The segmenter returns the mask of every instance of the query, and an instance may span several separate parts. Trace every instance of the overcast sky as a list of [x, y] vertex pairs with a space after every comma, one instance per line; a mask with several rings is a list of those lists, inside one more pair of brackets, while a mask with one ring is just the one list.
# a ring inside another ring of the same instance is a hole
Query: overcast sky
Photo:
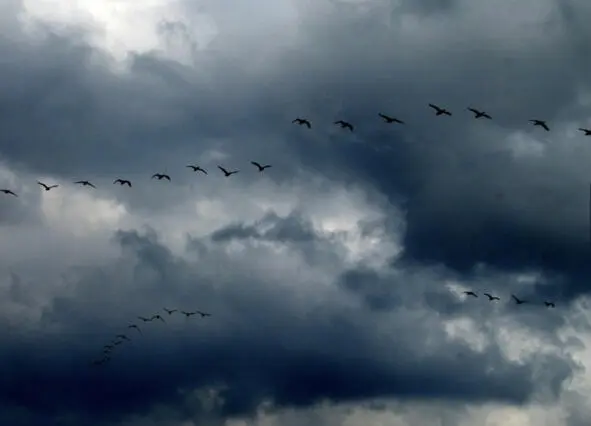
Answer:
[[[586, 0], [167, 0], [5, 0], [0, 3], [0, 186], [19, 195], [0, 194], [0, 424], [19, 426], [358, 426], [585, 426], [591, 416], [591, 317], [588, 313], [591, 272], [590, 218], [591, 138], [578, 129], [591, 127], [591, 4]], [[132, 338], [114, 348], [107, 364], [90, 367], [119, 333]], [[210, 317], [167, 314], [164, 308], [212, 313]], [[429, 102], [450, 109], [452, 116], [435, 116]], [[493, 119], [475, 119], [468, 107], [486, 111]], [[377, 113], [396, 117], [406, 124], [386, 124]], [[311, 120], [311, 129], [291, 123], [297, 116]], [[337, 119], [353, 123], [353, 133], [334, 124]], [[226, 179], [217, 166], [240, 171]], [[150, 179], [154, 173], [169, 173], [171, 181]], [[112, 184], [118, 178], [131, 180], [132, 188]], [[532, 125], [534, 119], [547, 121], [550, 131]], [[201, 165], [208, 174], [190, 171], [188, 164]], [[250, 161], [273, 165], [262, 173]], [[45, 192], [36, 181], [60, 185]], [[159, 313], [165, 321], [141, 321]], [[88, 179], [96, 188], [73, 184]], [[511, 294], [528, 302], [516, 306]], [[489, 303], [486, 292], [501, 298]]]

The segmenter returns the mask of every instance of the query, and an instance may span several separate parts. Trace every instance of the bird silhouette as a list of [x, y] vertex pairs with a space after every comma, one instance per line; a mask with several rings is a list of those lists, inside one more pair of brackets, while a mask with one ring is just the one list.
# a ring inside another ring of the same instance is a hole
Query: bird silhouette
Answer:
[[157, 178], [159, 180], [165, 179], [169, 181], [171, 181], [171, 180], [170, 176], [166, 174], [156, 173], [153, 176], [152, 174], [152, 179], [155, 178]]
[[515, 295], [511, 295], [512, 298], [516, 303], [518, 305], [526, 303], [526, 301], [525, 300], [521, 300], [516, 297]]
[[225, 177], [230, 177], [230, 176], [239, 172], [238, 170], [233, 171], [229, 171], [224, 168], [221, 166], [217, 166], [219, 170], [220, 170], [224, 173]]
[[123, 340], [131, 341], [131, 339], [125, 335], [123, 334], [120, 334], [116, 335], [116, 338]]
[[295, 123], [299, 125], [304, 125], [308, 127], [309, 129], [311, 128], [311, 124], [309, 120], [300, 118], [297, 118], [293, 120], [292, 123]]
[[552, 302], [545, 301], [544, 303], [546, 307], [551, 308], [555, 308], [555, 304]]
[[492, 117], [487, 113], [483, 111], [480, 111], [474, 108], [466, 108], [470, 111], [474, 113], [474, 118], [478, 119], [479, 118], [483, 118], [492, 119]]
[[171, 315], [173, 313], [178, 311], [179, 310], [175, 309], [170, 310], [166, 308], [162, 308], [165, 310], [163, 311], [166, 311], [168, 315]]
[[577, 129], [584, 133], [585, 136], [591, 136], [591, 129], [581, 128]]
[[344, 129], [347, 128], [352, 132], [353, 132], [354, 128], [352, 124], [348, 122], [341, 120], [337, 121], [333, 123], [336, 124], [340, 125], [340, 127]]
[[252, 164], [257, 167], [259, 172], [263, 172], [266, 169], [272, 167], [272, 165], [262, 165], [259, 163], [255, 161], [251, 161], [251, 165]]
[[119, 186], [127, 185], [128, 187], [132, 187], [132, 185], [130, 181], [129, 180], [121, 179], [117, 179], [112, 183], [115, 184], [119, 183], [121, 185]]
[[200, 167], [195, 165], [188, 165], [185, 167], [190, 168], [191, 168], [193, 172], [197, 172], [198, 171], [202, 172], [202, 173], [207, 175], [208, 174], [207, 171]]
[[46, 190], [44, 191], [48, 191], [52, 189], [52, 188], [56, 188], [60, 185], [55, 184], [53, 185], [46, 185], [45, 183], [38, 181], [36, 182]]
[[144, 322], [148, 322], [152, 321], [152, 319], [143, 317], [142, 316], [138, 316], [137, 318]]
[[385, 122], [389, 124], [394, 123], [405, 124], [404, 121], [402, 121], [396, 118], [388, 116], [382, 113], [378, 113], [379, 116], [384, 119]]
[[123, 343], [123, 341], [121, 340], [115, 340], [117, 341], [113, 341], [112, 344], [115, 346], [117, 346]]
[[546, 122], [546, 121], [534, 119], [530, 120], [529, 120], [534, 126], [538, 126], [543, 128], [547, 131], [549, 131], [550, 130]]
[[160, 320], [165, 323], [166, 322], [163, 317], [158, 314], [151, 316], [151, 320], [159, 319]]
[[140, 328], [138, 328], [140, 327], [134, 324], [132, 324], [128, 326], [128, 328], [132, 328], [137, 330], [140, 334], [143, 334]]
[[436, 116], [447, 115], [447, 116], [451, 116], [453, 114], [447, 110], [436, 105], [429, 103], [431, 104], [427, 104], [436, 111]]
[[478, 296], [477, 294], [471, 291], [464, 291], [463, 294], [477, 298]]
[[197, 314], [197, 312], [193, 312], [181, 311], [181, 313], [185, 315], [188, 319], [191, 315], [192, 316]]
[[209, 313], [208, 313], [200, 311], [198, 311], [194, 312], [198, 314], [203, 318], [211, 316], [213, 316]]
[[484, 293], [484, 294], [489, 300], [490, 301], [496, 300], [500, 300], [500, 298], [496, 296], [493, 296], [488, 293]]
[[8, 195], [12, 195], [16, 197], [18, 197], [18, 195], [11, 190], [7, 189], [0, 189], [0, 193], [1, 192]]
[[80, 180], [82, 181], [77, 181], [73, 183], [78, 184], [79, 184], [83, 186], [89, 186], [93, 188], [97, 188], [89, 181], [85, 180]]

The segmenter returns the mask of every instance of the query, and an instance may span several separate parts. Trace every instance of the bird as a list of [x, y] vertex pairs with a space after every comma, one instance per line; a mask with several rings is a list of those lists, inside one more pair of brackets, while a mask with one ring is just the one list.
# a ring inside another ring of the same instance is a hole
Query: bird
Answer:
[[160, 315], [156, 314], [157, 315], [153, 315], [151, 319], [152, 320], [158, 319], [162, 321], [162, 322], [166, 322]]
[[471, 291], [464, 291], [463, 294], [477, 298], [478, 297], [477, 294]]
[[500, 298], [496, 296], [493, 296], [488, 293], [484, 293], [484, 295], [488, 297], [489, 301], [498, 300], [500, 300]]
[[297, 118], [293, 120], [292, 123], [295, 123], [299, 125], [304, 125], [308, 127], [309, 129], [311, 128], [311, 124], [309, 120], [300, 118]]
[[341, 120], [337, 121], [333, 123], [336, 124], [340, 125], [340, 127], [344, 129], [347, 128], [352, 132], [353, 132], [354, 128], [352, 124], [348, 122]]
[[220, 166], [217, 166], [219, 170], [220, 170], [224, 173], [225, 177], [230, 177], [230, 176], [239, 172], [238, 170], [233, 171], [229, 171], [224, 168]]
[[134, 324], [132, 324], [127, 327], [129, 328], [133, 328], [137, 330], [140, 334], [143, 334], [140, 328], [138, 328], [140, 327]]
[[137, 318], [144, 322], [149, 322], [153, 320], [151, 319], [140, 316], [137, 317]]
[[577, 129], [584, 133], [585, 136], [591, 136], [591, 129], [581, 128]]
[[200, 311], [198, 311], [194, 312], [198, 314], [203, 318], [210, 316], [212, 315], [209, 313], [204, 312]]
[[179, 310], [175, 309], [170, 310], [166, 308], [163, 308], [165, 312], [166, 311], [169, 314], [167, 315], [171, 315], [173, 313], [178, 311]]
[[266, 169], [272, 167], [272, 165], [262, 165], [259, 163], [255, 161], [251, 161], [251, 165], [252, 164], [257, 167], [259, 172], [263, 172]]
[[185, 315], [187, 318], [193, 315], [195, 315], [198, 313], [196, 312], [191, 312], [181, 311], [181, 313]]
[[384, 114], [380, 113], [378, 113], [379, 116], [384, 119], [385, 122], [389, 124], [394, 123], [405, 124], [404, 121], [402, 121], [396, 118], [388, 116]]
[[117, 341], [113, 341], [112, 344], [116, 346], [121, 344], [124, 342], [121, 340], [115, 340]]
[[516, 304], [518, 305], [526, 303], [526, 301], [518, 299], [515, 295], [511, 295], [512, 299], [515, 300]]
[[444, 108], [442, 108], [436, 105], [429, 103], [431, 104], [427, 104], [436, 111], [436, 116], [447, 115], [447, 116], [451, 116], [452, 115], [451, 112], [450, 112]]
[[7, 189], [0, 189], [0, 193], [1, 192], [8, 195], [12, 195], [16, 197], [18, 197], [18, 195], [11, 190]]
[[545, 301], [544, 303], [546, 307], [551, 308], [555, 308], [555, 304], [552, 302]]
[[474, 108], [466, 108], [470, 111], [474, 113], [474, 118], [478, 119], [479, 118], [483, 118], [492, 119], [492, 117], [487, 113], [483, 111], [480, 111]]
[[116, 338], [123, 340], [131, 341], [131, 339], [125, 335], [123, 334], [120, 334], [116, 335]]
[[550, 130], [546, 122], [542, 120], [532, 119], [533, 120], [528, 120], [535, 126], [539, 126], [543, 128], [547, 131], [549, 131]]
[[132, 187], [132, 185], [130, 181], [129, 180], [121, 179], [117, 179], [112, 183], [114, 184], [119, 183], [121, 186], [126, 185], [129, 187]]
[[79, 184], [83, 186], [89, 186], [93, 188], [97, 188], [89, 181], [85, 180], [80, 180], [82, 181], [77, 181], [73, 183], [78, 184]]
[[156, 173], [153, 176], [152, 174], [152, 179], [155, 178], [159, 179], [157, 180], [167, 179], [168, 181], [172, 181], [171, 180], [170, 176], [166, 174]]
[[185, 167], [190, 168], [191, 168], [193, 172], [197, 172], [198, 171], [202, 172], [202, 173], [207, 175], [208, 174], [206, 170], [198, 166], [194, 165], [188, 165]]
[[44, 191], [48, 191], [52, 189], [52, 188], [56, 188], [60, 185], [55, 184], [53, 185], [46, 185], [45, 183], [38, 181], [36, 182], [46, 190]]

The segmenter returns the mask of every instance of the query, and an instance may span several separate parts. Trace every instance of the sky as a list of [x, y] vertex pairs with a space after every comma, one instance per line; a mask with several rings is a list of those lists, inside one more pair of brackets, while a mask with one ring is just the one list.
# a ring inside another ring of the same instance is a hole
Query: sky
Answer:
[[[578, 129], [591, 127], [591, 4], [585, 0], [154, 0], [138, 2], [127, 0], [6, 0], [0, 5], [0, 186], [19, 195], [0, 194], [0, 424], [20, 425], [159, 426], [358, 426], [584, 426], [591, 415], [590, 215], [591, 139]], [[108, 363], [91, 366], [118, 333], [131, 338], [113, 349]], [[164, 308], [211, 313], [208, 317], [167, 314]], [[429, 103], [450, 109], [452, 116], [436, 116]], [[478, 119], [466, 108], [485, 110], [493, 119]], [[377, 113], [399, 118], [405, 124], [386, 124]], [[291, 123], [297, 116], [311, 120], [311, 129]], [[353, 133], [334, 124], [339, 119], [353, 123]], [[216, 166], [240, 171], [226, 179]], [[168, 173], [172, 181], [150, 179], [154, 173]], [[534, 119], [547, 121], [550, 131], [532, 125]], [[260, 173], [250, 161], [273, 165]], [[112, 183], [118, 178], [131, 180], [131, 188]], [[46, 192], [36, 181], [60, 185]], [[190, 171], [189, 164], [202, 166], [208, 174]], [[160, 314], [165, 321], [138, 319]], [[88, 179], [96, 188], [74, 184]], [[528, 302], [517, 306], [512, 295]], [[489, 302], [484, 292], [501, 298]]]

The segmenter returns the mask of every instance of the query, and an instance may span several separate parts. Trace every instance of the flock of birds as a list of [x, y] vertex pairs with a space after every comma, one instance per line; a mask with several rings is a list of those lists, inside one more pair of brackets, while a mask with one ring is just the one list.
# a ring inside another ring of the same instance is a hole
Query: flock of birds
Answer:
[[[111, 356], [114, 350], [120, 345], [126, 342], [130, 342], [132, 340], [127, 334], [117, 334], [112, 341], [104, 345], [101, 356], [91, 362], [91, 366], [101, 366], [107, 363], [111, 360]], [[181, 314], [188, 318], [195, 315], [199, 315], [203, 318], [212, 316], [212, 314], [198, 310], [194, 311], [180, 311], [177, 309], [171, 309], [163, 308], [164, 311], [170, 316], [175, 313]], [[151, 322], [157, 320], [166, 323], [163, 317], [159, 314], [155, 314], [150, 317], [139, 316], [136, 318], [145, 323]], [[133, 323], [127, 326], [127, 329], [134, 329], [140, 335], [144, 334], [137, 324]]]
[[[512, 301], [513, 299], [517, 306], [518, 305], [529, 303], [528, 301], [520, 299], [514, 295], [511, 295]], [[495, 301], [500, 301], [500, 297], [492, 295], [488, 293], [483, 293], [483, 295], [487, 297], [490, 302]], [[464, 291], [463, 294], [464, 294], [471, 297], [478, 298], [478, 296], [475, 292], [471, 291]], [[553, 302], [545, 301], [544, 304], [547, 308], [555, 308], [555, 303]]]

